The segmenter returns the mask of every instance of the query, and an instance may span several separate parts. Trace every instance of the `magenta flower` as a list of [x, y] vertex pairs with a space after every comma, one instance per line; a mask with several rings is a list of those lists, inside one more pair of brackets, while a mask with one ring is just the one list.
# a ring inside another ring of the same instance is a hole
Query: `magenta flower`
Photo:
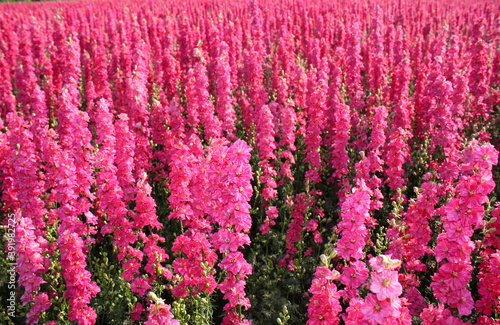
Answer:
[[374, 294], [369, 294], [366, 298], [365, 303], [361, 308], [361, 312], [362, 312], [366, 320], [372, 320], [376, 324], [384, 324], [384, 319], [389, 316], [395, 311], [390, 301], [386, 300], [378, 300]]
[[144, 308], [142, 304], [141, 303], [137, 303], [135, 307], [132, 309], [131, 318], [132, 321], [139, 321], [141, 317], [141, 315], [144, 310]]
[[356, 261], [343, 268], [341, 277], [340, 278], [341, 283], [342, 283], [350, 288], [357, 288], [361, 285], [365, 283], [368, 278], [369, 271], [366, 267], [365, 263], [361, 261]]
[[138, 277], [132, 282], [131, 287], [132, 291], [139, 294], [140, 296], [144, 296], [146, 292], [147, 291], [151, 289], [151, 286], [142, 278]]

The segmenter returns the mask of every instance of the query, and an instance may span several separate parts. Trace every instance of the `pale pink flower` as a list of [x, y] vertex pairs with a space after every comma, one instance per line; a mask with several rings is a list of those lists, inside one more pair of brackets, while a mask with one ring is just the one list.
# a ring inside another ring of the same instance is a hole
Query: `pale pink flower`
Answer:
[[390, 299], [396, 298], [402, 294], [402, 287], [398, 280], [398, 273], [395, 271], [385, 270], [379, 273], [372, 273], [372, 278], [370, 286], [370, 290], [376, 294], [379, 300]]

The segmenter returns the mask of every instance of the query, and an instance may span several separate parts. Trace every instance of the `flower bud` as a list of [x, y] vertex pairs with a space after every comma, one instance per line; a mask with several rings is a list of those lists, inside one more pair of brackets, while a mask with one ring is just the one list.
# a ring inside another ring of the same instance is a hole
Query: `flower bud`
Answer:
[[323, 265], [326, 265], [324, 266], [328, 265], [328, 259], [326, 255], [322, 254], [320, 257], [320, 259]]
[[149, 292], [148, 296], [152, 301], [156, 303], [158, 299], [158, 298], [154, 292]]

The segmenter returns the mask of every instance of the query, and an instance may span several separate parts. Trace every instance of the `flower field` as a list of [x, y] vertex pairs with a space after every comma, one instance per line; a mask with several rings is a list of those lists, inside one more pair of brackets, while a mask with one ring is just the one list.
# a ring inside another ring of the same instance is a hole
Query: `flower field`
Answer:
[[500, 3], [492, 0], [337, 0], [207, 1], [101, 0], [0, 5], [0, 263], [0, 324], [111, 324], [115, 325], [304, 324], [500, 324], [500, 206], [494, 199], [499, 196], [500, 104]]

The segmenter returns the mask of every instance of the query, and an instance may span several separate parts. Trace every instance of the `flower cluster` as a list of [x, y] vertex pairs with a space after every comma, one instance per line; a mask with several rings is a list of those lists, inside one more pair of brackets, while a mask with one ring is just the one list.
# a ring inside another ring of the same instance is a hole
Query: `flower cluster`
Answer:
[[307, 210], [313, 203], [310, 198], [309, 199], [305, 193], [299, 193], [295, 199], [295, 204], [293, 201], [289, 202], [293, 207], [291, 215], [291, 219], [288, 225], [288, 229], [286, 237], [286, 245], [287, 251], [283, 258], [280, 260], [279, 265], [281, 267], [287, 266], [289, 270], [294, 270], [294, 256], [297, 252], [296, 243], [300, 241], [304, 229], [304, 225], [305, 215]]
[[276, 149], [275, 132], [276, 127], [273, 122], [273, 115], [268, 105], [262, 105], [257, 112], [260, 118], [256, 120], [256, 147], [258, 151], [262, 173], [259, 180], [263, 184], [262, 195], [265, 200], [274, 199], [277, 195], [276, 187], [277, 187], [275, 179], [277, 174], [274, 168], [274, 161], [276, 158], [274, 151]]
[[213, 184], [210, 193], [213, 203], [209, 213], [220, 228], [218, 232], [213, 235], [212, 242], [223, 256], [222, 260], [218, 265], [226, 274], [224, 281], [217, 286], [229, 302], [223, 308], [227, 312], [222, 324], [246, 324], [250, 322], [243, 319], [239, 308], [243, 307], [247, 310], [250, 306], [250, 302], [245, 293], [246, 278], [252, 273], [252, 267], [245, 259], [243, 253], [239, 250], [251, 243], [248, 234], [252, 225], [249, 208], [249, 201], [252, 195], [251, 183], [252, 173], [249, 162], [251, 148], [243, 141], [239, 140], [229, 146], [220, 146], [213, 151], [210, 156], [210, 166], [208, 172], [210, 183]]
[[347, 314], [344, 319], [346, 324], [411, 324], [411, 317], [404, 298], [399, 298], [403, 292], [402, 287], [398, 280], [398, 274], [397, 269], [401, 266], [401, 261], [392, 259], [389, 255], [380, 255], [370, 259], [369, 263], [372, 270], [369, 285], [370, 293], [368, 293], [365, 299], [355, 298], [351, 300], [350, 306], [347, 310]]
[[370, 202], [371, 190], [367, 187], [365, 181], [361, 180], [347, 197], [341, 206], [341, 220], [337, 226], [336, 232], [341, 234], [341, 238], [337, 241], [337, 248], [338, 256], [346, 260], [361, 260], [364, 256], [364, 249], [368, 239], [369, 233], [366, 225], [372, 220], [369, 213], [370, 209]]
[[312, 295], [309, 303], [308, 312], [308, 325], [325, 324], [339, 324], [340, 320], [337, 315], [342, 309], [339, 302], [340, 295], [337, 291], [337, 286], [332, 282], [337, 279], [339, 275], [337, 271], [333, 270], [333, 271], [327, 266], [318, 266], [316, 269], [315, 278], [312, 283], [310, 290], [309, 290]]
[[213, 249], [208, 237], [209, 232], [212, 228], [210, 221], [205, 218], [208, 207], [208, 179], [206, 163], [198, 144], [193, 143], [192, 152], [188, 153], [188, 146], [181, 143], [171, 160], [171, 180], [177, 184], [177, 189], [172, 194], [169, 199], [173, 208], [170, 218], [179, 218], [186, 229], [185, 233], [176, 238], [172, 248], [173, 252], [180, 255], [173, 263], [175, 275], [181, 278], [172, 291], [175, 296], [185, 297], [189, 294], [196, 295], [202, 292], [212, 293], [216, 287], [216, 282], [213, 275], [213, 268], [217, 260], [217, 256]]
[[492, 179], [491, 168], [498, 160], [498, 152], [490, 145], [481, 145], [474, 140], [464, 151], [462, 162], [462, 175], [456, 186], [456, 195], [444, 208], [446, 213], [443, 217], [443, 226], [445, 231], [438, 236], [438, 241], [435, 251], [436, 260], [441, 263], [438, 271], [432, 278], [434, 282], [430, 285], [440, 302], [458, 310], [459, 315], [471, 315], [474, 303], [471, 293], [466, 287], [470, 280], [472, 269], [470, 255], [475, 247], [474, 243], [471, 239], [475, 227], [483, 227], [484, 204], [488, 201], [488, 194], [494, 189], [495, 185]]
[[97, 315], [93, 308], [89, 306], [91, 298], [95, 297], [100, 291], [100, 289], [95, 282], [91, 281], [91, 273], [85, 269], [86, 265], [83, 240], [75, 233], [68, 230], [63, 230], [58, 240], [58, 245], [61, 252], [61, 273], [66, 282], [67, 289], [63, 297], [69, 300], [70, 309], [68, 315], [69, 320], [76, 321], [80, 324], [92, 324], [96, 322]]

